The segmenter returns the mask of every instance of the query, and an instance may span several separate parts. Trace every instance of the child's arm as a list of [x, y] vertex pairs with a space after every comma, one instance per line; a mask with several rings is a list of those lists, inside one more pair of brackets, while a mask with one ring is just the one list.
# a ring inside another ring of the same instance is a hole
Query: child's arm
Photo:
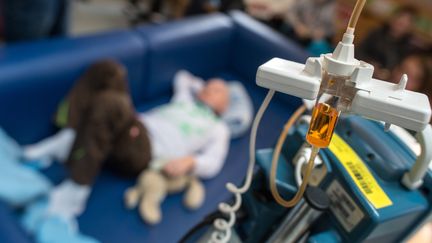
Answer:
[[204, 145], [200, 152], [194, 155], [188, 156], [170, 161], [164, 168], [164, 172], [173, 177], [186, 175], [192, 171], [199, 177], [205, 179], [209, 179], [217, 175], [221, 170], [228, 152], [230, 137], [228, 129], [224, 124], [218, 124], [215, 128], [211, 137], [208, 143]]
[[215, 176], [219, 173], [223, 166], [229, 149], [230, 136], [229, 131], [225, 124], [220, 124], [215, 127], [213, 131], [212, 136], [209, 141], [195, 157], [194, 173], [201, 178], [205, 179], [209, 179]]
[[194, 97], [194, 93], [198, 92], [204, 85], [204, 81], [200, 79], [185, 71], [180, 71], [175, 75], [174, 80], [174, 95], [172, 99], [174, 101], [192, 101]]

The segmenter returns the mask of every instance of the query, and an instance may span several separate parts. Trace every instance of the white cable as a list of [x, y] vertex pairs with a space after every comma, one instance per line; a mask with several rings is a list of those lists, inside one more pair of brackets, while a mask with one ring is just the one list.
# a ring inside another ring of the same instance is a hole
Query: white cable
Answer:
[[307, 124], [309, 125], [311, 121], [312, 117], [311, 115], [304, 115], [302, 116], [301, 116], [297, 123], [298, 124]]
[[[309, 145], [306, 142], [299, 150], [293, 160], [294, 172], [295, 181], [298, 187], [302, 184], [303, 178], [303, 177], [302, 173], [303, 167], [308, 161], [311, 156], [312, 152], [312, 150]], [[314, 163], [314, 167], [315, 167], [324, 163], [318, 154], [315, 159]], [[307, 119], [307, 116], [301, 116], [303, 117], [299, 119]]]
[[297, 186], [299, 186], [301, 185], [303, 180], [302, 177], [302, 168], [305, 163], [307, 163], [307, 159], [305, 159], [302, 155], [295, 165], [295, 179]]
[[211, 238], [209, 242], [214, 243], [224, 243], [228, 242], [231, 237], [231, 229], [234, 224], [236, 220], [235, 212], [240, 208], [242, 201], [241, 195], [247, 191], [250, 187], [252, 180], [254, 170], [255, 162], [255, 156], [256, 138], [257, 132], [261, 119], [271, 100], [274, 95], [275, 91], [273, 90], [269, 90], [256, 115], [252, 126], [250, 138], [249, 149], [249, 162], [245, 181], [243, 186], [239, 188], [232, 183], [227, 183], [226, 187], [235, 197], [235, 201], [233, 205], [230, 205], [226, 203], [219, 203], [219, 210], [230, 217], [228, 222], [224, 219], [220, 218], [215, 220], [213, 225], [219, 232], [213, 233]]

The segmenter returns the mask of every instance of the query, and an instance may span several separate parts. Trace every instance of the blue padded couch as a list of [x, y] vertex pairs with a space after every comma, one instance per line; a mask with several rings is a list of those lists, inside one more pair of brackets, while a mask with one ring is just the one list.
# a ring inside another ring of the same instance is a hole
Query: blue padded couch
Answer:
[[[220, 14], [196, 17], [162, 25], [139, 27], [131, 30], [111, 32], [76, 38], [61, 38], [7, 46], [0, 49], [0, 126], [21, 144], [33, 143], [54, 132], [52, 117], [58, 103], [89, 64], [99, 59], [110, 58], [120, 61], [128, 68], [129, 83], [134, 103], [140, 112], [169, 101], [171, 93], [172, 79], [175, 72], [180, 69], [186, 69], [199, 76], [207, 78], [216, 76], [243, 82], [250, 94], [257, 110], [267, 91], [255, 86], [255, 74], [258, 66], [273, 57], [279, 57], [301, 62], [305, 61], [307, 54], [297, 46], [268, 28], [240, 12], [232, 12], [228, 15]], [[232, 181], [240, 185], [246, 170], [249, 135], [242, 138], [231, 141], [230, 152], [222, 172], [214, 179], [205, 182], [207, 194], [204, 206], [195, 212], [190, 212], [182, 207], [182, 194], [169, 196], [162, 206], [163, 212], [163, 222], [151, 228], [142, 222], [136, 211], [127, 211], [123, 205], [123, 191], [133, 184], [134, 180], [119, 177], [110, 171], [104, 171], [95, 184], [85, 212], [79, 219], [80, 231], [104, 242], [177, 242], [187, 231], [207, 214], [215, 210], [219, 202], [229, 199], [230, 195], [225, 188], [225, 182]], [[267, 147], [273, 144], [285, 121], [301, 101], [282, 95], [277, 95], [263, 119], [258, 136], [258, 147]], [[15, 216], [15, 211], [4, 203], [0, 201], [0, 242], [32, 242], [31, 238], [21, 228]], [[67, 174], [61, 165], [54, 165], [43, 172], [55, 183], [59, 183]]]

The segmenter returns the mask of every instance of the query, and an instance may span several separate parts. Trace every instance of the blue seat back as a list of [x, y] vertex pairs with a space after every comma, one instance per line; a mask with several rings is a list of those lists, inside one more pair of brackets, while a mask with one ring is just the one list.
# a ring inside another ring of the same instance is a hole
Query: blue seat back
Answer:
[[[256, 72], [259, 66], [272, 58], [277, 57], [297, 62], [304, 63], [309, 55], [306, 51], [294, 42], [288, 39], [261, 23], [253, 19], [242, 12], [233, 10], [230, 14], [236, 30], [232, 40], [229, 63], [231, 69], [244, 79], [247, 82], [255, 85], [256, 79]], [[295, 97], [277, 93], [274, 99], [282, 100], [293, 107], [301, 105], [301, 100]]]
[[277, 57], [303, 63], [307, 60], [308, 54], [299, 46], [290, 40], [277, 33], [268, 27], [239, 11], [231, 11], [230, 15], [234, 23], [236, 29], [231, 48], [231, 57], [229, 61], [232, 68], [239, 74], [251, 82], [255, 82], [255, 76], [258, 67], [262, 64], [274, 57]]
[[172, 79], [175, 73], [180, 69], [186, 69], [196, 75], [207, 78], [222, 70], [226, 69], [229, 56], [229, 47], [233, 31], [233, 25], [231, 20], [228, 16], [221, 14], [214, 14], [210, 16], [200, 16], [191, 18], [158, 26], [146, 26], [138, 27], [137, 30], [147, 42], [149, 47], [148, 60], [148, 71], [146, 86], [144, 94], [149, 99], [165, 93], [172, 89]]

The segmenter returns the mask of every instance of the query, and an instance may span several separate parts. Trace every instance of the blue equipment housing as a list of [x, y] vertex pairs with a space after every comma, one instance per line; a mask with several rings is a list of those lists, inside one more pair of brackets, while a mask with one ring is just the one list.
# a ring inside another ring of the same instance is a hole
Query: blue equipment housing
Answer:
[[[351, 147], [366, 166], [382, 190], [391, 201], [391, 205], [377, 208], [367, 199], [360, 189], [363, 184], [358, 185], [351, 176], [337, 157], [329, 149], [321, 150], [320, 155], [327, 172], [318, 185], [329, 195], [331, 203], [330, 209], [314, 222], [310, 229], [308, 242], [400, 242], [406, 238], [431, 215], [432, 196], [431, 191], [432, 172], [428, 172], [423, 186], [417, 190], [408, 190], [400, 183], [403, 173], [413, 166], [416, 156], [394, 133], [384, 131], [383, 125], [354, 116], [340, 118], [336, 133]], [[257, 162], [260, 169], [255, 175], [254, 182], [250, 190], [245, 195], [242, 211], [247, 217], [240, 217], [236, 232], [247, 242], [263, 242], [271, 236], [290, 210], [282, 207], [275, 203], [269, 191], [268, 185], [273, 149], [262, 149], [257, 152]], [[287, 198], [292, 197], [298, 189], [294, 179], [294, 168], [291, 162], [303, 143], [308, 128], [308, 124], [300, 124], [292, 130], [287, 138], [280, 158], [276, 183], [282, 195]], [[367, 180], [360, 174], [355, 174], [358, 179]]]

